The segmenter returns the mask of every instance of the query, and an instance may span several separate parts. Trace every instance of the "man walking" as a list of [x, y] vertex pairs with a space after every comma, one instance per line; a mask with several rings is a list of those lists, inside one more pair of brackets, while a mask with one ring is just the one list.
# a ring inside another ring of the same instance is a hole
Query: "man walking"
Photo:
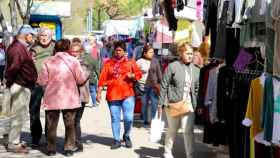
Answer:
[[11, 121], [11, 128], [8, 135], [8, 141], [7, 150], [11, 152], [20, 153], [28, 153], [28, 151], [24, 145], [20, 143], [20, 134], [23, 126], [24, 120], [27, 115], [27, 109], [29, 104], [31, 93], [30, 91], [34, 86], [37, 79], [37, 73], [32, 57], [27, 48], [32, 41], [32, 34], [35, 34], [34, 30], [28, 25], [23, 25], [19, 30], [15, 40], [13, 42], [9, 47], [7, 51], [7, 60], [5, 76], [6, 82], [6, 87], [10, 88], [11, 96], [11, 114], [15, 117]]

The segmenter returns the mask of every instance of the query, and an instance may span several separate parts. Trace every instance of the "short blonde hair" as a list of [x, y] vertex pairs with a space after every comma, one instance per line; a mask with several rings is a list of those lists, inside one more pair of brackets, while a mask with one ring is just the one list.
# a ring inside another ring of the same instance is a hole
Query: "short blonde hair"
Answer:
[[181, 43], [177, 43], [177, 54], [180, 55], [184, 52], [187, 51], [188, 47], [187, 49], [188, 46], [191, 50], [193, 50], [192, 46], [187, 42], [179, 42]]

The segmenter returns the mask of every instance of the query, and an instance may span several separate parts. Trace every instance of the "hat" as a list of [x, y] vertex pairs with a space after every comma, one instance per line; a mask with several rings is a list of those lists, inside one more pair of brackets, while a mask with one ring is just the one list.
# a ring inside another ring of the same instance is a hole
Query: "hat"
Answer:
[[18, 34], [31, 34], [36, 35], [36, 33], [32, 27], [29, 25], [25, 24], [21, 26], [18, 32]]

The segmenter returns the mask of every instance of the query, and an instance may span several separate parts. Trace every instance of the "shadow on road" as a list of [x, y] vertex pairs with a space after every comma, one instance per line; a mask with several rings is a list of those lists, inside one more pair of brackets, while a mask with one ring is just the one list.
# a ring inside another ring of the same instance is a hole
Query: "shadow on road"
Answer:
[[[47, 152], [47, 142], [45, 138], [45, 136], [43, 133], [41, 140], [40, 145], [41, 143], [40, 147], [32, 149], [35, 150], [40, 151], [42, 153], [46, 154]], [[61, 153], [61, 154], [63, 153], [64, 145], [64, 138], [60, 137], [57, 137], [56, 140], [56, 151], [57, 153]], [[21, 140], [28, 143], [28, 147], [31, 142], [31, 134], [26, 132], [22, 132], [21, 135]]]
[[92, 143], [101, 144], [107, 146], [111, 146], [112, 142], [113, 144], [113, 139], [109, 137], [106, 137], [94, 135], [87, 134], [87, 135], [82, 138], [84, 142], [88, 144]]
[[139, 156], [139, 158], [160, 158], [164, 155], [162, 155], [164, 149], [162, 148], [164, 147], [161, 147], [157, 149], [150, 148], [144, 147], [140, 147], [140, 149], [138, 149], [134, 150], [136, 154], [137, 153]]

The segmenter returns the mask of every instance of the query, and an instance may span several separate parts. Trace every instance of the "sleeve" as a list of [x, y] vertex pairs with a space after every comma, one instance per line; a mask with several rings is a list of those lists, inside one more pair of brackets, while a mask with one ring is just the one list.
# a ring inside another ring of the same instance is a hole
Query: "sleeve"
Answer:
[[162, 72], [161, 67], [159, 62], [157, 60], [157, 69], [156, 67], [157, 71], [157, 73], [156, 71], [158, 79], [158, 83], [161, 83], [162, 79]]
[[96, 72], [98, 79], [100, 75], [100, 65], [98, 61], [97, 61], [95, 62], [94, 63], [94, 69]]
[[130, 61], [132, 62], [132, 69], [135, 76], [135, 80], [140, 80], [142, 76], [142, 73], [139, 67], [136, 63], [135, 60]]
[[7, 64], [6, 68], [5, 77], [7, 81], [7, 86], [10, 87], [14, 82], [16, 78], [19, 71], [20, 71], [21, 65], [23, 61], [23, 59], [21, 55], [18, 55], [22, 53], [17, 49], [16, 48], [8, 50], [7, 57]]
[[89, 73], [87, 71], [83, 70], [83, 69], [79, 61], [77, 60], [75, 61], [74, 62], [74, 68], [73, 68], [74, 70], [76, 81], [78, 85], [83, 85], [89, 78]]
[[214, 70], [213, 72], [214, 69], [211, 70], [210, 71], [209, 78], [207, 86], [205, 98], [204, 103], [205, 106], [208, 106], [212, 104], [214, 95], [214, 76], [215, 78], [214, 74]]
[[253, 107], [254, 103], [253, 94], [254, 96], [253, 92], [254, 86], [252, 81], [252, 83], [250, 89], [248, 101], [247, 106], [246, 115], [245, 113], [245, 118], [242, 122], [243, 125], [249, 127], [251, 126], [253, 122], [252, 123], [253, 117]]
[[109, 63], [106, 62], [103, 67], [100, 74], [98, 84], [98, 89], [100, 89], [105, 86], [106, 86], [108, 75], [108, 66], [111, 66], [107, 64]]
[[48, 68], [46, 63], [44, 63], [42, 69], [42, 70], [39, 74], [37, 82], [40, 86], [44, 87], [48, 84], [49, 78], [49, 73]]
[[168, 65], [168, 66], [163, 75], [163, 77], [161, 83], [160, 89], [159, 102], [159, 106], [163, 106], [166, 100], [166, 96], [167, 96], [168, 89], [172, 75], [172, 67], [171, 69], [172, 64]]

